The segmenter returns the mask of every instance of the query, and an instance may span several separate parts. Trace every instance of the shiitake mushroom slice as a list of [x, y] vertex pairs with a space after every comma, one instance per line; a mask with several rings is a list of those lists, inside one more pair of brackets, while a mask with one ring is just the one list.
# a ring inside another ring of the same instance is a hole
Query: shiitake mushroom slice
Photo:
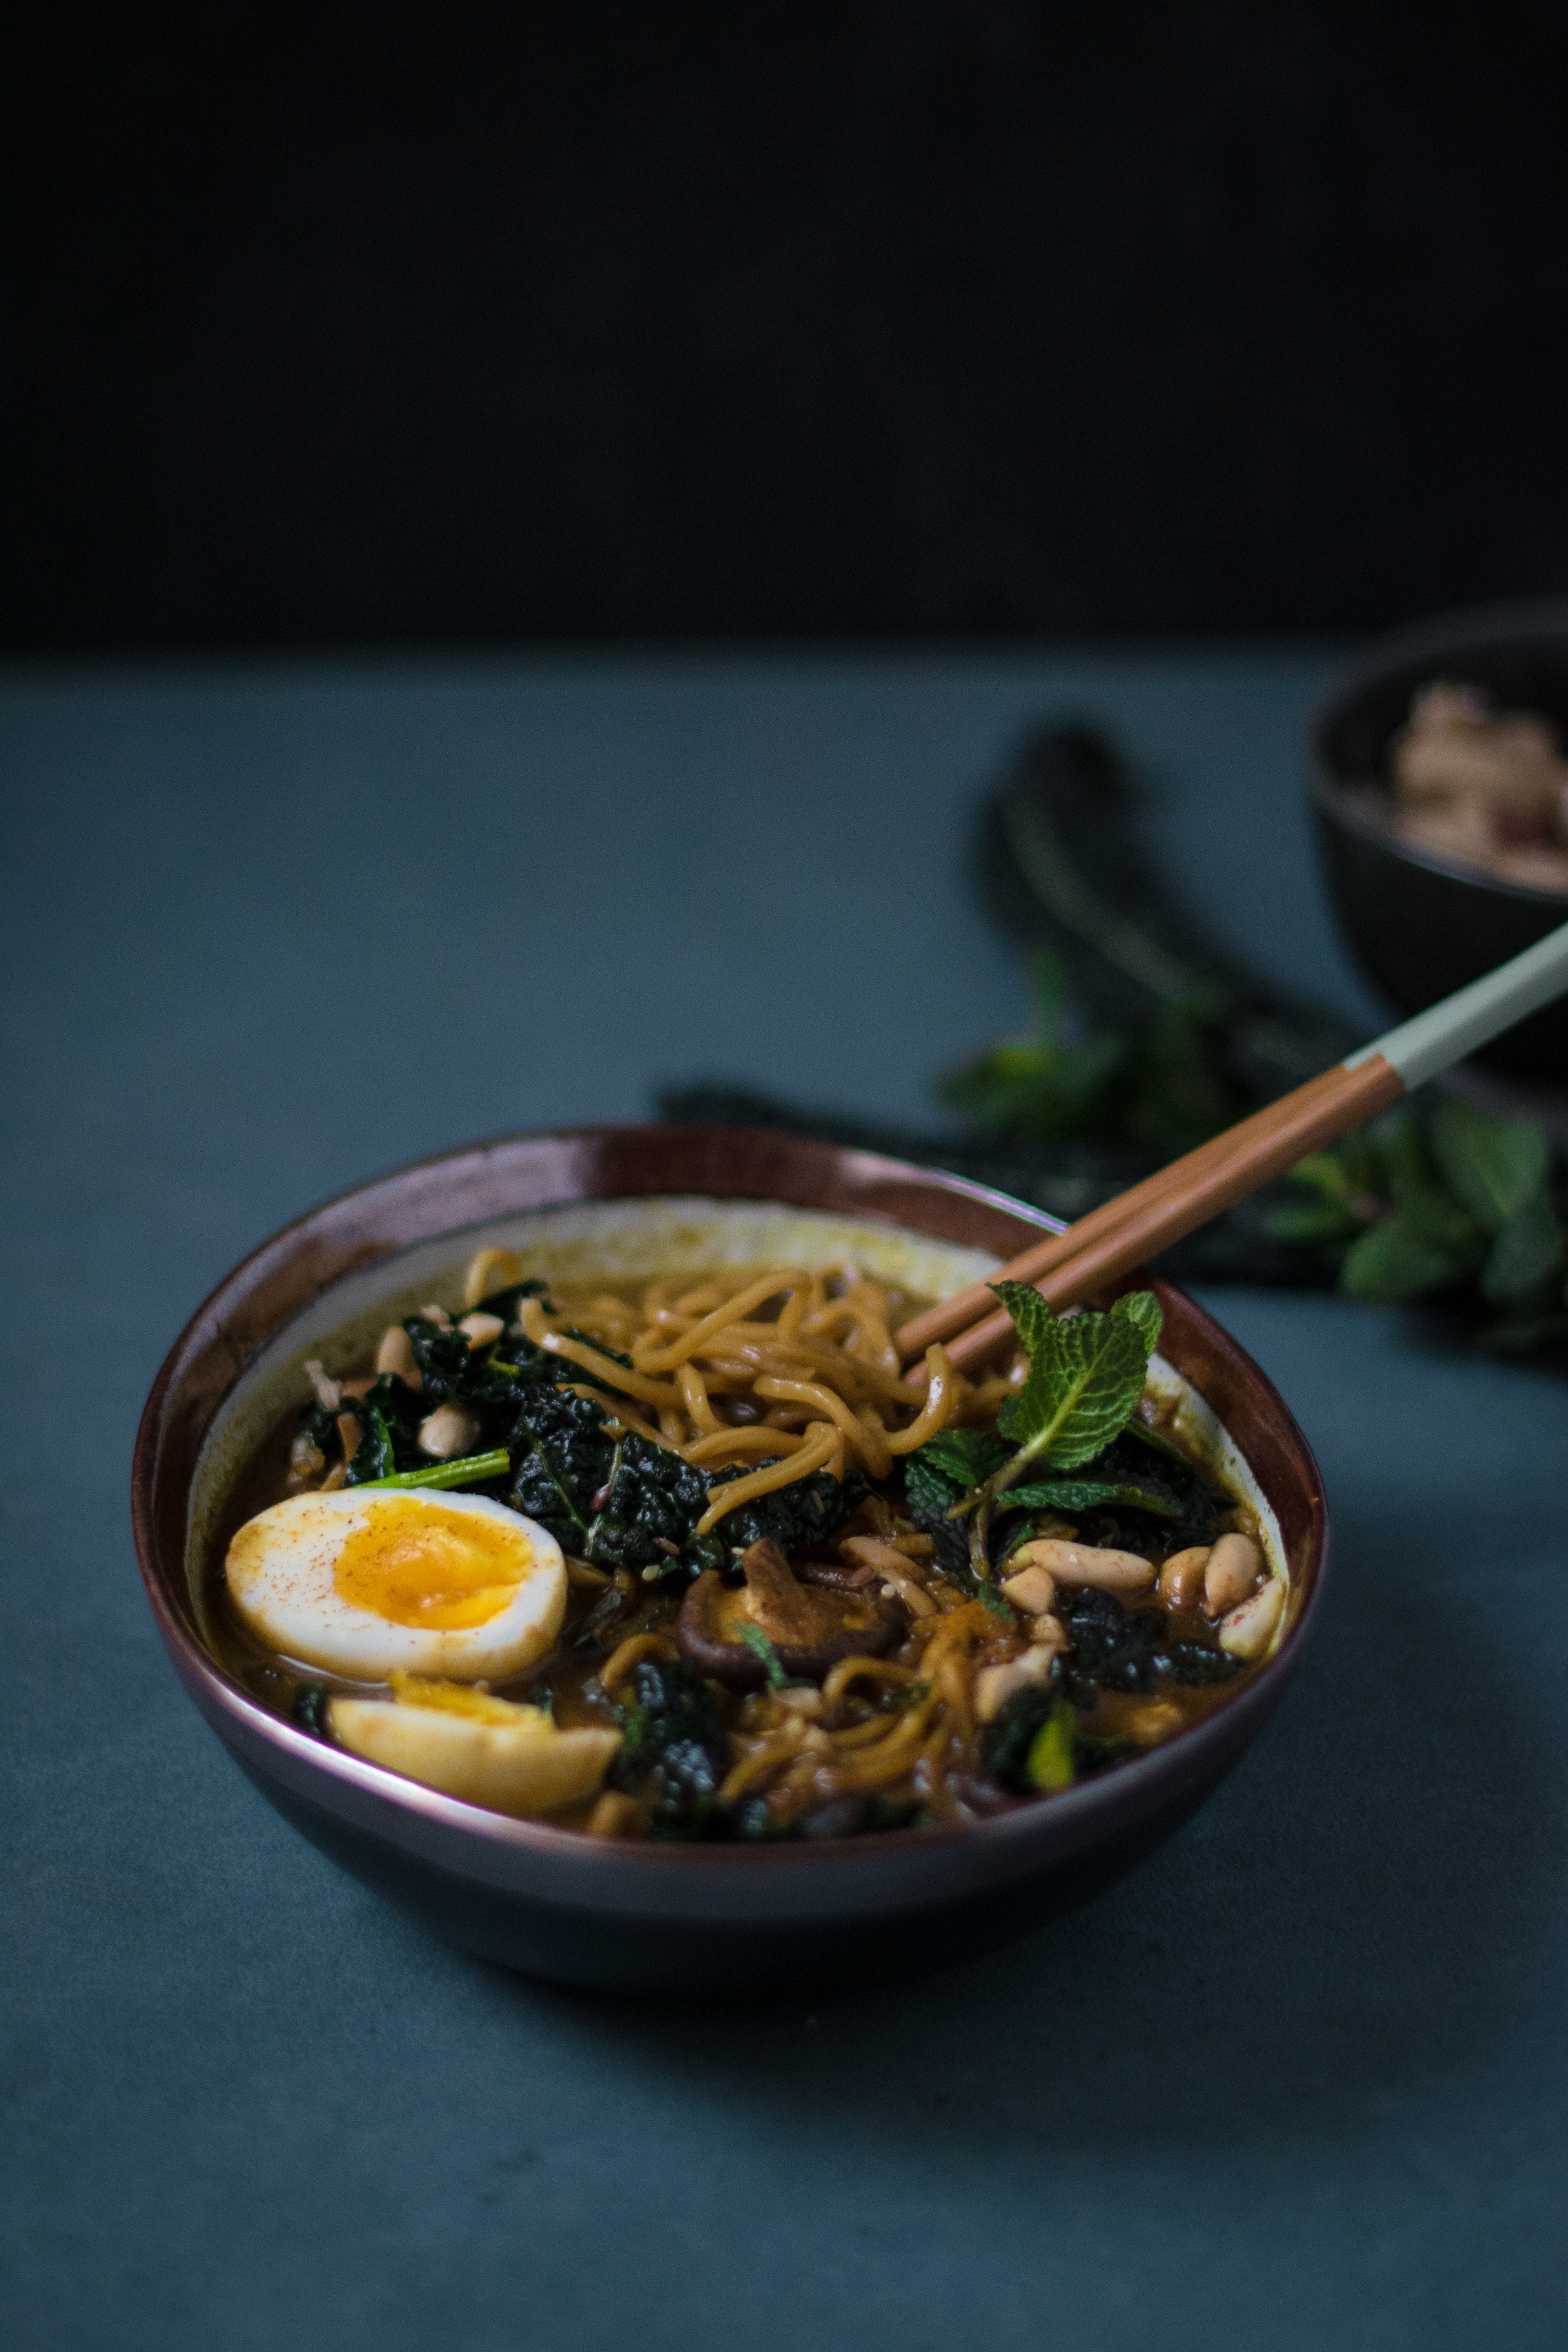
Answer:
[[766, 1538], [747, 1549], [740, 1563], [745, 1580], [742, 1587], [726, 1587], [717, 1570], [706, 1570], [690, 1588], [680, 1612], [675, 1637], [682, 1656], [705, 1675], [737, 1689], [756, 1688], [764, 1680], [766, 1668], [739, 1629], [752, 1626], [771, 1642], [783, 1669], [790, 1676], [817, 1681], [843, 1656], [880, 1654], [891, 1647], [908, 1625], [902, 1605], [865, 1591], [835, 1591], [798, 1580], [776, 1543]]

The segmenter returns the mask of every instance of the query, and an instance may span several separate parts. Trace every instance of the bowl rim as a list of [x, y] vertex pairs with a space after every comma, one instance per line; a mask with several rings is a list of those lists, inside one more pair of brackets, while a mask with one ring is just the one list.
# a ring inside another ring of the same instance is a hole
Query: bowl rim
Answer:
[[[160, 1482], [170, 1410], [200, 1348], [225, 1340], [228, 1310], [298, 1243], [344, 1209], [393, 1193], [436, 1171], [465, 1171], [510, 1150], [662, 1139], [767, 1153], [769, 1147], [851, 1168], [855, 1177], [965, 1201], [1037, 1231], [1061, 1231], [1063, 1222], [1031, 1204], [951, 1172], [780, 1130], [649, 1121], [595, 1123], [511, 1132], [417, 1159], [329, 1196], [262, 1241], [222, 1277], [187, 1319], [155, 1376], [139, 1423], [132, 1466], [132, 1522], [142, 1580], [160, 1633], [183, 1685], [227, 1745], [220, 1717], [246, 1749], [270, 1749], [292, 1783], [317, 1776], [420, 1828], [469, 1843], [473, 1853], [532, 1854], [623, 1879], [629, 1863], [662, 1876], [866, 1867], [869, 1855], [991, 1848], [1002, 1863], [1012, 1847], [1018, 1874], [1035, 1870], [1043, 1825], [1070, 1852], [1090, 1845], [1100, 1816], [1105, 1834], [1147, 1810], [1141, 1799], [1163, 1783], [1200, 1784], [1247, 1741], [1281, 1694], [1321, 1604], [1329, 1562], [1329, 1524], [1321, 1472], [1308, 1442], [1275, 1384], [1226, 1328], [1175, 1285], [1137, 1268], [1113, 1288], [1153, 1287], [1170, 1319], [1190, 1323], [1235, 1382], [1254, 1396], [1305, 1488], [1308, 1524], [1300, 1602], [1277, 1648], [1232, 1699], [1175, 1738], [1039, 1803], [1024, 1802], [994, 1815], [857, 1836], [756, 1843], [601, 1839], [536, 1818], [510, 1816], [448, 1795], [329, 1745], [261, 1705], [210, 1654], [176, 1599], [184, 1555], [170, 1562], [160, 1538]], [[463, 1223], [429, 1224], [418, 1235], [339, 1265], [322, 1287], [403, 1249], [552, 1203], [529, 1201], [511, 1211], [492, 1207]], [[233, 1357], [231, 1374], [204, 1412], [190, 1463], [252, 1357], [301, 1309], [296, 1306]], [[912, 1219], [867, 1206], [834, 1205], [834, 1213], [920, 1233]], [[812, 1209], [829, 1205], [749, 1189], [707, 1195]], [[673, 1197], [662, 1184], [646, 1192], [569, 1192], [562, 1200]]]
[[1482, 868], [1407, 843], [1361, 808], [1351, 796], [1357, 783], [1376, 783], [1376, 778], [1354, 779], [1344, 774], [1329, 751], [1331, 734], [1357, 698], [1388, 682], [1392, 673], [1507, 645], [1558, 648], [1568, 675], [1568, 597], [1547, 597], [1459, 608], [1410, 623], [1376, 638], [1360, 651], [1314, 704], [1308, 722], [1309, 795], [1319, 811], [1345, 830], [1405, 864], [1561, 919], [1567, 894], [1510, 881]]

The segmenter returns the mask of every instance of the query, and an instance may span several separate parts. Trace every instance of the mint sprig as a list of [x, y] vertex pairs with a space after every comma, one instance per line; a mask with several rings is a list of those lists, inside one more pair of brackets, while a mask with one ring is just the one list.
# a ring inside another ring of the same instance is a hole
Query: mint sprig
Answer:
[[998, 1427], [1017, 1449], [1001, 1479], [1007, 1486], [1028, 1462], [1041, 1458], [1059, 1471], [1074, 1469], [1098, 1454], [1125, 1426], [1142, 1395], [1150, 1355], [1160, 1335], [1162, 1314], [1152, 1292], [1127, 1294], [1106, 1314], [1088, 1310], [1062, 1318], [1030, 1285], [1009, 1281], [990, 1286], [1011, 1315], [1030, 1360], [1029, 1376]]
[[[1057, 1472], [1072, 1471], [1099, 1454], [1125, 1427], [1136, 1410], [1162, 1327], [1162, 1311], [1152, 1292], [1126, 1293], [1107, 1314], [1087, 1309], [1061, 1318], [1030, 1285], [1008, 1280], [990, 1286], [1012, 1317], [1030, 1362], [1024, 1386], [998, 1417], [998, 1433], [1013, 1449], [1005, 1460], [977, 1479], [948, 1515], [970, 1517], [970, 1564], [978, 1580], [989, 1578], [989, 1525], [1001, 1499], [1036, 1462]], [[951, 1445], [939, 1467], [945, 1469], [958, 1450]]]

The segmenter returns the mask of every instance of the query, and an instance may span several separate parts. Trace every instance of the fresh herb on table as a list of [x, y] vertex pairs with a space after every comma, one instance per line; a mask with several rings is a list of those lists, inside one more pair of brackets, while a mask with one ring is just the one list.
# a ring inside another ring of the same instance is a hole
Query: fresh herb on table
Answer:
[[1034, 1034], [1000, 1042], [940, 1084], [940, 1098], [978, 1128], [1040, 1143], [1081, 1138], [1147, 1151], [1163, 1160], [1189, 1150], [1244, 1115], [1253, 1106], [1226, 1070], [1220, 1050], [1226, 999], [1213, 987], [1197, 982], [1184, 997], [1161, 1004], [1142, 1024], [1093, 1028], [1069, 1004], [1067, 974], [1059, 958], [1039, 950], [1027, 960], [1036, 998], [1037, 1024]]
[[[1223, 951], [1161, 876], [1144, 843], [1136, 782], [1113, 744], [1097, 729], [1059, 725], [1027, 737], [979, 814], [977, 875], [990, 911], [1026, 950], [1037, 1005], [1033, 1032], [994, 1045], [942, 1083], [940, 1097], [967, 1123], [965, 1132], [915, 1133], [805, 1110], [731, 1087], [691, 1086], [662, 1095], [661, 1115], [809, 1132], [951, 1170], [1071, 1220], [1331, 1064], [1361, 1041], [1338, 1014], [1293, 998]], [[1568, 1342], [1568, 1192], [1543, 1130], [1530, 1118], [1490, 1118], [1456, 1097], [1423, 1097], [1300, 1166], [1289, 1178], [1174, 1245], [1159, 1262], [1174, 1280], [1328, 1286], [1369, 1303], [1440, 1297], [1459, 1307], [1484, 1346], [1522, 1353]]]
[[1564, 1234], [1553, 1191], [1550, 1149], [1543, 1132], [1529, 1119], [1491, 1120], [1457, 1098], [1447, 1098], [1424, 1118], [1405, 1107], [1297, 1166], [1289, 1181], [1303, 1198], [1275, 1211], [1269, 1228], [1276, 1238], [1319, 1254], [1336, 1269], [1345, 1296], [1380, 1305], [1473, 1287], [1490, 1314], [1478, 1334], [1484, 1345], [1519, 1352], [1568, 1338]]

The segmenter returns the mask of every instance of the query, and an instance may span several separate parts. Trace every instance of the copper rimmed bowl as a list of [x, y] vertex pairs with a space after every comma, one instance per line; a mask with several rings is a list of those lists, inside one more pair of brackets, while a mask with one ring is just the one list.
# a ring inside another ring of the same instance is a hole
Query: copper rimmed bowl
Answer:
[[134, 1531], [145, 1586], [163, 1638], [185, 1689], [243, 1770], [278, 1810], [331, 1858], [453, 1943], [525, 1971], [584, 1986], [742, 1994], [781, 1985], [844, 1984], [947, 1958], [1033, 1926], [1094, 1892], [1178, 1827], [1228, 1770], [1278, 1702], [1319, 1604], [1327, 1527], [1316, 1463], [1284, 1402], [1260, 1370], [1192, 1300], [1164, 1284], [1163, 1359], [1250, 1490], [1291, 1593], [1279, 1647], [1226, 1706], [1170, 1743], [1065, 1793], [982, 1822], [837, 1840], [758, 1847], [613, 1842], [497, 1814], [438, 1794], [326, 1745], [269, 1712], [224, 1669], [205, 1633], [205, 1568], [227, 1483], [298, 1382], [302, 1358], [379, 1327], [390, 1301], [422, 1297], [492, 1237], [562, 1276], [575, 1264], [654, 1271], [792, 1248], [844, 1249], [927, 1290], [953, 1289], [1027, 1244], [1050, 1220], [959, 1179], [842, 1148], [746, 1129], [629, 1125], [521, 1136], [453, 1152], [371, 1182], [315, 1210], [265, 1244], [220, 1284], [181, 1334], [154, 1383], [141, 1423], [132, 1479]]

